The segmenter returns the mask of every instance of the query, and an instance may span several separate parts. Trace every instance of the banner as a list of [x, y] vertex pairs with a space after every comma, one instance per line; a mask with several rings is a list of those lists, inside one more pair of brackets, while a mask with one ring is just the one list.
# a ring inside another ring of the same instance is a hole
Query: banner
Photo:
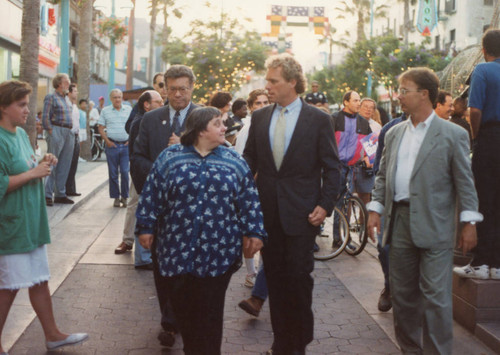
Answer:
[[292, 6], [272, 5], [271, 8], [271, 15], [267, 15], [267, 19], [271, 21], [271, 34], [276, 35], [279, 33], [281, 28], [286, 29], [287, 26], [296, 27], [309, 27], [310, 30], [314, 30], [314, 33], [322, 35], [324, 34], [325, 23], [327, 23], [328, 19], [325, 15], [325, 7]]
[[424, 36], [430, 36], [432, 31], [436, 27], [438, 20], [438, 13], [436, 4], [436, 0], [420, 0], [416, 27], [419, 32]]

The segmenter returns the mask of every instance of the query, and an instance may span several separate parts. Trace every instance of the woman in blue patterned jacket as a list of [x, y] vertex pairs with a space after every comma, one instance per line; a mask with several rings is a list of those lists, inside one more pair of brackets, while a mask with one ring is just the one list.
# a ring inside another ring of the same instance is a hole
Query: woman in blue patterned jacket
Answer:
[[147, 249], [151, 246], [153, 238], [157, 238], [157, 250], [160, 272], [166, 285], [183, 340], [185, 354], [220, 354], [225, 293], [231, 277], [241, 264], [243, 235], [249, 237], [245, 246], [252, 255], [261, 249], [267, 236], [263, 226], [263, 219], [258, 194], [253, 177], [245, 161], [233, 150], [223, 146], [226, 129], [219, 110], [211, 107], [193, 109], [186, 122], [186, 130], [181, 138], [181, 143], [165, 149], [158, 157], [153, 166], [142, 191], [137, 211], [137, 226], [141, 245]]

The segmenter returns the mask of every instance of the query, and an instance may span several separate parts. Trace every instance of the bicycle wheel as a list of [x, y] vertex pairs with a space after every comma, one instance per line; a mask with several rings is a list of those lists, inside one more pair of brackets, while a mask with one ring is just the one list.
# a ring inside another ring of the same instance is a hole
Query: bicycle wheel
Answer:
[[[315, 241], [318, 249], [314, 254], [314, 258], [317, 260], [328, 260], [334, 258], [342, 253], [348, 242], [349, 238], [349, 232], [348, 223], [344, 215], [336, 207], [331, 216], [326, 218], [322, 226], [322, 230], [318, 236], [317, 234]], [[338, 230], [338, 232], [334, 231]]]
[[92, 161], [96, 161], [98, 158], [100, 154], [100, 150], [98, 146], [98, 143], [94, 135], [92, 135], [91, 152], [91, 157]]
[[366, 246], [368, 238], [367, 229], [367, 224], [368, 214], [365, 205], [359, 197], [355, 196], [352, 196], [347, 199], [345, 207], [348, 211], [345, 215], [348, 221], [349, 227], [349, 243], [345, 249], [347, 253], [354, 256], [360, 254]]

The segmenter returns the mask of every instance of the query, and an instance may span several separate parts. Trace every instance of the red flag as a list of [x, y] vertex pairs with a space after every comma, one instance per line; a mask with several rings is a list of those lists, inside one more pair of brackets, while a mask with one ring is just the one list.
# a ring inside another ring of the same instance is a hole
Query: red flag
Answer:
[[53, 8], [49, 8], [48, 11], [48, 24], [49, 26], [53, 26], [56, 22], [55, 12]]

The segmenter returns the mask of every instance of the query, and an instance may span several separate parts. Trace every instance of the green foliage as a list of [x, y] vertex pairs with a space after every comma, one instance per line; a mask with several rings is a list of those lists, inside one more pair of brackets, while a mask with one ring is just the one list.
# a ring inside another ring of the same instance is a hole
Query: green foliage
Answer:
[[367, 93], [367, 72], [371, 69], [373, 81], [372, 92], [375, 99], [375, 88], [382, 85], [389, 89], [395, 89], [397, 85], [397, 77], [409, 68], [422, 66], [427, 67], [437, 72], [443, 69], [449, 62], [445, 53], [428, 50], [421, 46], [410, 45], [406, 48], [395, 36], [387, 36], [377, 37], [365, 41], [357, 42], [345, 58], [343, 63], [332, 68], [325, 68], [312, 74], [310, 80], [316, 80], [320, 83], [322, 90], [326, 92], [330, 103], [340, 103], [344, 93], [352, 89], [362, 94]]
[[124, 39], [128, 32], [127, 26], [125, 26], [124, 21], [120, 19], [112, 17], [109, 17], [98, 20], [96, 24], [97, 32], [100, 38], [106, 37], [111, 39], [116, 44], [123, 43]]
[[229, 18], [227, 14], [223, 14], [220, 20], [210, 20], [206, 21], [196, 20], [191, 22], [191, 30], [184, 38], [171, 38], [163, 48], [162, 59], [166, 62], [172, 64], [185, 64], [192, 68], [197, 77], [193, 97], [194, 101], [203, 102], [209, 98], [212, 93], [219, 90], [235, 92], [247, 81], [251, 73], [263, 71], [267, 48], [261, 44], [261, 36], [255, 31], [245, 31], [243, 26], [237, 20]]

